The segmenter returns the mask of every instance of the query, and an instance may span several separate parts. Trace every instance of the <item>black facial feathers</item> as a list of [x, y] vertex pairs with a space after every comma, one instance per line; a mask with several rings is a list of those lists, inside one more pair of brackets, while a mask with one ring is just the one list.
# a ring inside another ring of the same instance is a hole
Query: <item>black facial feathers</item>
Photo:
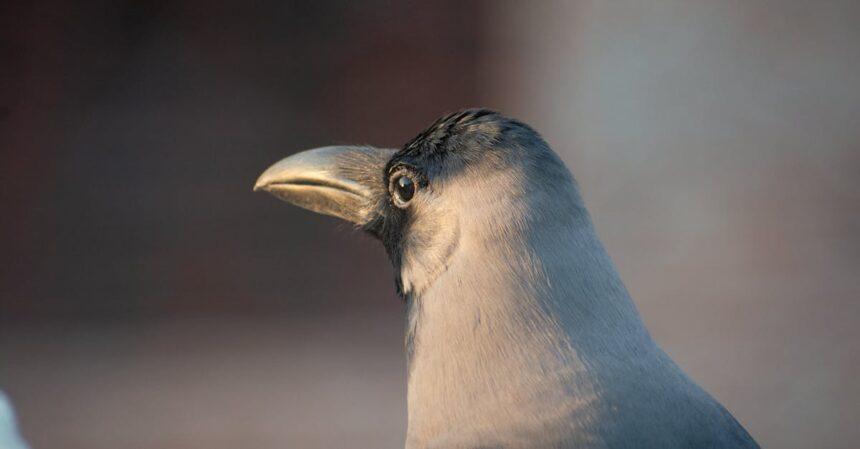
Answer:
[[497, 120], [502, 117], [496, 112], [485, 109], [469, 109], [443, 116], [406, 144], [400, 154], [404, 156], [413, 156], [430, 153], [441, 153], [447, 151], [446, 142], [453, 135], [462, 133], [467, 125], [480, 123], [481, 117], [490, 117]]
[[386, 177], [399, 165], [406, 165], [422, 168], [444, 158], [449, 154], [458, 153], [466, 159], [479, 156], [484, 151], [502, 142], [518, 135], [538, 137], [536, 133], [527, 125], [487, 109], [475, 108], [461, 111], [443, 116], [407, 143], [399, 152], [395, 154], [386, 166]]

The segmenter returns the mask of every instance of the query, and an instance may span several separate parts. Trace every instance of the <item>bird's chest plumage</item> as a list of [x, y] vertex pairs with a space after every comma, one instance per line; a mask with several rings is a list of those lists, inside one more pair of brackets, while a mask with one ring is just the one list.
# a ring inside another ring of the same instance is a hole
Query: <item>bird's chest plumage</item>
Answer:
[[589, 439], [590, 404], [597, 398], [585, 367], [567, 342], [557, 324], [538, 307], [530, 307], [522, 285], [485, 282], [502, 274], [489, 272], [463, 277], [449, 272], [437, 279], [433, 286], [413, 304], [409, 319], [413, 320], [408, 392], [409, 422], [407, 448], [442, 447], [493, 447], [492, 441], [505, 442], [505, 447], [530, 447], [533, 442], [576, 437], [584, 442]]

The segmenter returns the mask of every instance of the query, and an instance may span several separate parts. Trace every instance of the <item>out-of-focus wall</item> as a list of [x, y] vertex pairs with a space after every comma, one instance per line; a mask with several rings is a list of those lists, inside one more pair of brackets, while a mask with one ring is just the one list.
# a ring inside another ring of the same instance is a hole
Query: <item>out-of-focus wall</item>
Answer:
[[[441, 112], [476, 102], [477, 5], [457, 5], [443, 0], [419, 4], [266, 1], [253, 4], [179, 0], [159, 2], [107, 1], [84, 7], [65, 1], [6, 4], [2, 16], [4, 69], [2, 138], [3, 220], [4, 245], [0, 313], [18, 319], [90, 319], [208, 313], [292, 313], [368, 303], [342, 300], [355, 290], [327, 281], [335, 270], [353, 280], [367, 277], [364, 251], [375, 251], [380, 264], [383, 252], [321, 224], [332, 220], [280, 205], [250, 190], [259, 172], [277, 159], [311, 147], [348, 141], [398, 147]], [[288, 298], [273, 279], [294, 285]], [[304, 293], [319, 295], [319, 303], [304, 301]]]
[[860, 8], [853, 1], [790, 2], [456, 2], [207, 2], [178, 0], [155, 2], [10, 2], [0, 6], [0, 234], [0, 385], [16, 403], [25, 435], [35, 448], [400, 447], [405, 433], [405, 376], [402, 352], [402, 306], [394, 295], [389, 264], [377, 244], [333, 219], [292, 208], [249, 190], [255, 178], [271, 162], [296, 151], [337, 142], [400, 146], [442, 113], [467, 106], [488, 105], [534, 125], [567, 162], [578, 179], [598, 228], [655, 337], [686, 370], [726, 405], [765, 447], [853, 447], [860, 437], [853, 421], [860, 412], [857, 356], [860, 286], [860, 52]]
[[558, 2], [510, 3], [493, 11], [483, 71], [493, 82], [492, 99], [498, 107], [535, 124], [576, 175], [598, 229], [654, 336], [677, 362], [735, 413], [765, 448], [853, 447], [860, 438], [856, 419], [860, 412], [860, 358], [860, 82], [860, 3], [849, 1], [801, 2], [797, 1], [714, 2], [706, 1]]

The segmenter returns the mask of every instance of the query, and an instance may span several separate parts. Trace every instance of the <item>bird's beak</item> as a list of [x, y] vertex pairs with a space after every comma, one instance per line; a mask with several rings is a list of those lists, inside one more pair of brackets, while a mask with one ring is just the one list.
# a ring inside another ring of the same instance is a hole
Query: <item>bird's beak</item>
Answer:
[[364, 146], [330, 146], [305, 151], [285, 158], [268, 168], [256, 181], [254, 191], [263, 190], [289, 203], [319, 213], [334, 216], [362, 226], [370, 222], [378, 211], [378, 202], [385, 198], [384, 167], [395, 151]]

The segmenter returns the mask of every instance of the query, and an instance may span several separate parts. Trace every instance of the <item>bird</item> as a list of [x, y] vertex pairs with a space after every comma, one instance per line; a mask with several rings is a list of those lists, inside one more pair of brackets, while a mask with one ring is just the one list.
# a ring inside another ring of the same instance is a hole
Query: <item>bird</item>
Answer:
[[406, 449], [571, 448], [758, 448], [753, 438], [719, 402], [700, 387], [655, 343], [598, 236], [572, 173], [546, 142], [531, 126], [488, 109], [472, 108], [445, 115], [399, 149], [343, 145], [317, 148], [288, 156], [263, 171], [253, 188], [305, 209], [345, 220], [381, 241], [393, 267], [397, 293], [405, 300], [405, 343], [407, 379], [407, 414]]
[[5, 393], [0, 390], [0, 449], [27, 449], [27, 446], [20, 434], [18, 430], [14, 412], [11, 403]]

